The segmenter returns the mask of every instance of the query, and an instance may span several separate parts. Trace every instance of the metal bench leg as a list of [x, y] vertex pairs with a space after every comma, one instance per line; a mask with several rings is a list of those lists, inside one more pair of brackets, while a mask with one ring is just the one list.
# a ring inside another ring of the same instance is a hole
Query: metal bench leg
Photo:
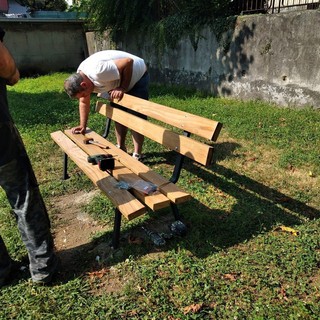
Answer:
[[178, 207], [176, 204], [171, 202], [171, 207], [175, 220], [180, 220], [181, 218], [181, 216], [179, 212]]
[[[180, 175], [182, 167], [184, 162], [185, 156], [181, 154], [177, 153], [176, 160], [173, 172], [171, 177], [169, 180], [170, 182], [175, 183], [179, 180]], [[184, 131], [184, 136], [189, 137], [190, 137], [191, 134], [188, 132]]]
[[108, 135], [110, 130], [111, 123], [111, 119], [109, 118], [107, 118], [106, 121], [105, 130], [103, 134], [102, 135], [103, 138], [107, 138]]
[[121, 221], [122, 215], [120, 211], [116, 207], [115, 212], [114, 227], [113, 234], [112, 245], [113, 249], [117, 249], [119, 245], [120, 239], [120, 235]]
[[68, 157], [66, 153], [64, 153], [63, 168], [63, 175], [62, 179], [65, 180], [69, 178], [69, 176], [67, 172], [68, 161]]

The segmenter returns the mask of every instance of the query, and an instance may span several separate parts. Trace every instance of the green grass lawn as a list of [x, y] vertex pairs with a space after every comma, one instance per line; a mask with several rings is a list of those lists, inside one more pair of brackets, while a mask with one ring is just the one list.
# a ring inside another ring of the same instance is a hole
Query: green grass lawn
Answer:
[[[155, 247], [146, 237], [143, 242], [128, 240], [129, 234], [139, 238], [141, 224], [154, 226], [171, 217], [170, 210], [149, 214], [132, 222], [123, 221], [121, 247], [114, 252], [107, 246], [111, 239], [114, 210], [112, 204], [99, 192], [83, 208], [97, 223], [104, 226], [103, 231], [95, 233], [88, 243], [59, 251], [59, 255], [76, 257], [72, 268], [66, 264], [51, 287], [34, 287], [23, 270], [11, 285], [0, 289], [0, 319], [255, 319], [318, 319], [320, 314], [320, 157], [320, 112], [310, 109], [297, 110], [282, 108], [259, 101], [243, 102], [229, 99], [213, 98], [187, 89], [152, 85], [150, 100], [222, 122], [224, 126], [215, 147], [215, 162], [206, 169], [187, 160], [178, 185], [192, 194], [193, 200], [179, 207], [188, 229], [186, 237], [170, 239], [164, 247]], [[80, 190], [86, 193], [95, 189], [91, 183], [72, 162], [69, 167], [70, 180], [62, 181], [62, 154], [50, 137], [51, 132], [78, 125], [77, 101], [70, 100], [63, 91], [63, 81], [69, 74], [58, 73], [31, 79], [23, 79], [15, 86], [9, 89], [9, 102], [12, 115], [25, 143], [49, 211], [54, 231], [59, 228], [59, 211], [55, 205], [60, 197], [70, 197]], [[12, 257], [17, 260], [25, 259], [26, 253], [4, 193], [0, 189], [0, 230]], [[165, 162], [173, 162], [170, 154], [154, 143], [146, 140], [144, 149], [149, 166], [166, 176], [170, 176], [170, 167]], [[92, 111], [89, 122], [89, 127], [98, 132], [103, 132], [104, 119]], [[98, 262], [96, 248], [104, 248]], [[115, 141], [112, 133], [109, 140]]]

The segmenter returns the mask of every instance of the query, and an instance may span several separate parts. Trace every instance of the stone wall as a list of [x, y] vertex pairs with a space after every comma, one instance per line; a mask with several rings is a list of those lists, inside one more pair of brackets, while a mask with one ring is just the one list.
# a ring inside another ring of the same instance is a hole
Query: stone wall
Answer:
[[[218, 42], [214, 33], [209, 29], [204, 29], [199, 37], [196, 50], [188, 38], [180, 41], [175, 50], [167, 50], [160, 55], [156, 52], [148, 39], [131, 37], [117, 44], [117, 48], [139, 55], [145, 59], [149, 67], [152, 81], [190, 86], [217, 95], [242, 99], [259, 99], [275, 103], [281, 106], [298, 107], [309, 106], [315, 108], [320, 108], [320, 31], [320, 10], [308, 10], [273, 14], [240, 16], [228, 32], [223, 35], [222, 39]], [[93, 51], [107, 49], [110, 45], [105, 41], [100, 41], [99, 43], [95, 42], [96, 47]]]

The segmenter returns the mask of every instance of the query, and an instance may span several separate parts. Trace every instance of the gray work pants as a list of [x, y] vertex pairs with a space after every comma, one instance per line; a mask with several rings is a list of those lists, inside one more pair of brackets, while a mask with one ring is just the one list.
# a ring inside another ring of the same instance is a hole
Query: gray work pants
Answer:
[[[50, 230], [50, 222], [48, 216], [31, 164], [20, 136], [14, 124], [8, 123], [0, 123], [0, 185], [4, 190], [15, 216], [21, 237], [27, 249], [30, 263], [29, 267], [32, 279], [36, 281], [41, 281], [51, 277], [57, 266], [57, 259], [54, 253], [53, 246], [53, 239]], [[0, 235], [0, 284], [10, 272], [12, 261]]]

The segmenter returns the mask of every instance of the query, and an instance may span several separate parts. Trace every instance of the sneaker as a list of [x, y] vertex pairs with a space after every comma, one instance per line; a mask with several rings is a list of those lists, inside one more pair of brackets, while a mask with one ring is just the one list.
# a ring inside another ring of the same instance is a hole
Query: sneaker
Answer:
[[140, 154], [134, 152], [132, 155], [133, 158], [137, 160], [142, 162], [145, 157], [144, 155]]
[[[127, 152], [127, 150], [125, 146], [122, 150], [125, 152]], [[119, 144], [116, 144], [115, 146], [120, 149], [121, 149]]]

